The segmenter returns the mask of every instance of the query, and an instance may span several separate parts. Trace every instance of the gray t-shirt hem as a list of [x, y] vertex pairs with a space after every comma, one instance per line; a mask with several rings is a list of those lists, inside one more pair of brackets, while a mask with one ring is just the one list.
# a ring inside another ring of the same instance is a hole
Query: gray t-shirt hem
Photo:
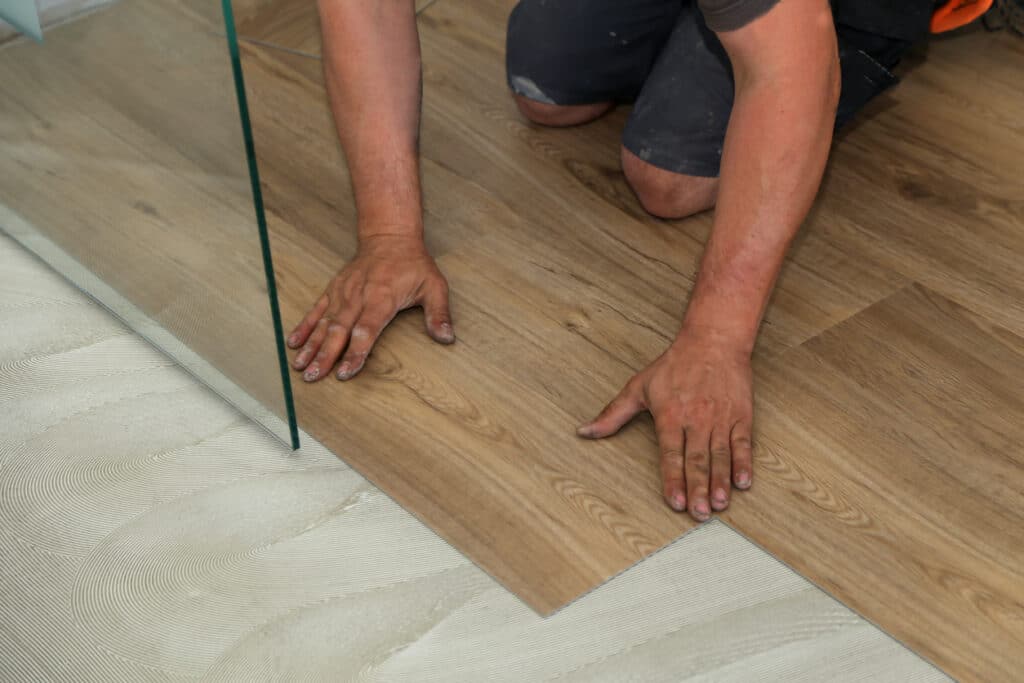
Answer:
[[698, 0], [698, 5], [709, 28], [716, 32], [721, 32], [735, 30], [741, 28], [767, 12], [780, 1], [778, 0]]

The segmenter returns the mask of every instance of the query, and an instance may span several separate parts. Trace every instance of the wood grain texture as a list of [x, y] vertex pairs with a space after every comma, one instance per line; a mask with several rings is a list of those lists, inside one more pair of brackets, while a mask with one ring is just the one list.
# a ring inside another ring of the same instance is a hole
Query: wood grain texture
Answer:
[[[680, 223], [661, 222], [642, 213], [617, 166], [622, 112], [581, 129], [551, 131], [527, 125], [519, 116], [503, 84], [504, 18], [510, 3], [445, 3], [432, 6], [420, 18], [425, 80], [422, 149], [428, 244], [451, 282], [459, 343], [448, 349], [429, 343], [417, 313], [404, 314], [389, 328], [359, 382], [295, 386], [300, 424], [541, 612], [550, 613], [679, 536], [692, 524], [663, 505], [657, 475], [657, 451], [648, 419], [607, 443], [580, 442], [574, 426], [597, 411], [632, 373], [660, 353], [675, 333], [710, 223], [709, 215]], [[247, 45], [244, 54], [285, 323], [297, 321], [331, 275], [352, 252], [354, 212], [318, 69], [299, 56]], [[805, 234], [784, 274], [768, 317], [759, 352], [774, 355], [794, 346], [905, 285], [907, 279], [838, 249], [813, 229]]]
[[874, 115], [844, 135], [833, 156], [829, 181], [818, 205], [834, 215], [828, 232], [837, 244], [931, 289], [1014, 332], [1024, 336], [1024, 246], [1024, 185], [1019, 177], [1024, 146], [1024, 124], [1019, 114], [1024, 104], [1019, 74], [1024, 66], [1024, 43], [1008, 33], [987, 33], [978, 26], [964, 34], [935, 40], [922, 55], [923, 62], [909, 70], [904, 82], [884, 95]]
[[[933, 44], [925, 61], [839, 143], [820, 199], [781, 276], [756, 352], [760, 414], [755, 489], [735, 498], [728, 520], [964, 680], [1009, 680], [1022, 622], [1012, 522], [1020, 513], [1019, 398], [1008, 389], [1020, 385], [1022, 199], [1017, 160], [1024, 157], [1024, 139], [1015, 113], [1024, 110], [1024, 94], [1012, 87], [1024, 64], [1020, 43], [1006, 36], [975, 34]], [[525, 124], [506, 93], [502, 63], [506, 2], [439, 1], [421, 15], [425, 89], [422, 144], [428, 242], [452, 284], [458, 344], [448, 349], [429, 342], [415, 311], [395, 320], [358, 382], [298, 386], [299, 419], [309, 431], [541, 613], [554, 611], [679, 536], [691, 523], [661, 505], [651, 424], [644, 418], [605, 443], [579, 442], [572, 434], [673, 336], [710, 223], [709, 215], [672, 223], [646, 217], [624, 183], [617, 150], [624, 110], [577, 130], [546, 130]], [[354, 247], [352, 200], [315, 60], [249, 45], [244, 53], [286, 325], [295, 322]], [[46, 138], [29, 120], [3, 141], [26, 166], [39, 165]], [[168, 248], [186, 264], [226, 248], [216, 234], [207, 242], [175, 242]], [[247, 340], [215, 327], [203, 350], [215, 362]], [[182, 178], [225, 162], [211, 148], [210, 157], [165, 159]], [[41, 223], [56, 209], [35, 184], [18, 185]], [[197, 268], [199, 292], [223, 288], [223, 270]], [[122, 137], [153, 115], [152, 107], [133, 108], [118, 130]], [[137, 172], [85, 187], [95, 194], [139, 182]], [[989, 459], [974, 471], [945, 473], [964, 453]], [[105, 158], [89, 132], [79, 144], [82, 159]], [[996, 504], [1004, 511], [991, 531], [963, 517], [984, 520]], [[50, 81], [73, 92], [82, 86], [53, 68]], [[12, 71], [24, 86], [16, 102], [31, 101], [30, 73]], [[88, 236], [103, 244], [106, 223], [94, 219]], [[121, 257], [150, 248], [125, 240]], [[151, 291], [154, 306], [168, 305], [165, 290]], [[923, 483], [909, 494], [896, 485], [909, 479]], [[81, 97], [100, 113], [102, 97]], [[885, 427], [865, 432], [869, 419]], [[146, 168], [134, 155], [129, 168]]]
[[[365, 376], [350, 385], [298, 387], [301, 419], [312, 432], [541, 612], [550, 611], [689, 527], [685, 518], [665, 518], [656, 501], [655, 448], [649, 422], [642, 419], [608, 444], [578, 444], [570, 428], [602, 405], [630, 375], [661, 351], [672, 335], [710, 224], [709, 215], [671, 224], [645, 216], [622, 179], [616, 152], [624, 111], [577, 129], [547, 131], [520, 119], [504, 90], [502, 26], [509, 4], [444, 1], [420, 15], [425, 87], [422, 148], [429, 242], [452, 284], [459, 345], [442, 350], [423, 339], [416, 314], [404, 316], [387, 332]], [[950, 492], [923, 475], [907, 509], [897, 494], [850, 503], [850, 479], [880, 491], [905, 480], [907, 464], [890, 453], [929, 459], [935, 469], [995, 442], [1012, 451], [1020, 403], [1004, 390], [987, 399], [992, 361], [1019, 387], [1023, 372], [1013, 349], [1022, 326], [1018, 293], [1024, 237], [1016, 208], [1021, 196], [1013, 165], [1024, 145], [1011, 113], [1024, 102], [1007, 75], [1023, 63], [1018, 45], [1005, 36], [970, 35], [932, 45], [927, 59], [840, 140], [820, 200], [792, 252], [768, 312], [757, 352], [761, 447], [755, 491], [737, 496], [727, 519], [825, 586], [964, 680], [1009, 680], [1020, 640], [1020, 585], [1012, 539], [950, 517]], [[257, 127], [275, 233], [295, 256], [294, 239], [317, 239], [316, 277], [306, 263], [287, 258], [281, 280], [285, 314], [296, 320], [336, 263], [352, 252], [350, 203], [341, 155], [324, 141], [332, 133], [319, 71], [291, 57], [254, 49], [248, 55]], [[839, 382], [818, 367], [853, 354], [824, 343], [848, 334], [877, 372], [917, 381], [900, 404], [893, 386], [843, 387], [834, 395], [819, 393]], [[1020, 462], [988, 463], [972, 473], [974, 488], [958, 491], [963, 509], [971, 509], [990, 481], [1011, 518], [1022, 511]], [[888, 441], [864, 442], [864, 423], [841, 427], [824, 398], [837, 405], [884, 405]], [[1001, 338], [1004, 356], [935, 358], [927, 343], [954, 343], [965, 334], [980, 351]], [[941, 434], [984, 406], [1010, 425], [983, 422], [956, 441], [936, 436], [925, 448], [920, 428]], [[983, 546], [990, 566], [936, 559], [929, 547], [937, 543], [964, 553], [964, 536], [977, 531], [971, 549]], [[953, 382], [972, 389], [958, 399], [965, 412], [943, 415], [932, 410]], [[843, 452], [848, 462], [864, 448], [875, 469], [831, 467], [830, 453]], [[947, 312], [931, 321], [886, 328], [933, 309]], [[909, 348], [905, 364], [889, 368], [884, 350]], [[978, 129], [1002, 123], [999, 151]], [[859, 331], [865, 324], [893, 337], [886, 345]], [[988, 87], [979, 86], [979, 73], [993, 70]], [[818, 435], [824, 425], [843, 450]], [[813, 474], [785, 465], [796, 457]], [[949, 137], [963, 118], [962, 137]], [[818, 346], [823, 360], [808, 360]]]
[[9, 333], [0, 336], [0, 552], [0, 680], [209, 681], [352, 680], [389, 682], [571, 681], [802, 681], [937, 683], [950, 679], [718, 521], [710, 523], [556, 616], [543, 619], [305, 434], [301, 452], [289, 453], [36, 260], [0, 235], [0, 313]]
[[722, 514], [723, 519], [960, 680], [1013, 681], [1024, 665], [1024, 392], [1024, 339], [921, 286], [913, 284], [783, 356], [760, 363], [757, 443], [758, 495]]
[[[53, 25], [75, 19], [87, 12], [97, 10], [113, 0], [36, 0], [36, 4], [39, 14], [40, 24], [45, 33]], [[12, 40], [19, 38], [22, 34], [5, 22], [0, 21], [0, 45]]]
[[243, 141], [219, 9], [204, 1], [186, 0], [172, 3], [121, 2], [50, 30], [43, 45], [23, 41], [0, 49], [0, 201], [195, 351], [214, 361], [221, 371], [286, 421], [287, 417]]

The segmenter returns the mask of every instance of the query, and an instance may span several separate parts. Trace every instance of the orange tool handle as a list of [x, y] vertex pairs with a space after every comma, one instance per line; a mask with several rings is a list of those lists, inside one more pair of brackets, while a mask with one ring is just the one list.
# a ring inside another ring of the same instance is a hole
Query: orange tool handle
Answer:
[[930, 24], [930, 33], [940, 33], [950, 31], [963, 26], [973, 21], [987, 12], [993, 4], [993, 0], [950, 0], [933, 12]]

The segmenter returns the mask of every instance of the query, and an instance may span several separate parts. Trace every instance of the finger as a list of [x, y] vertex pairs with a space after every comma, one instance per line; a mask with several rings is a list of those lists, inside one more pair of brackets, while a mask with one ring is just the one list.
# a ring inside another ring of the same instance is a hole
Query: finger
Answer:
[[303, 375], [303, 379], [308, 382], [313, 382], [327, 375], [336, 362], [348, 342], [350, 326], [339, 320], [330, 320], [327, 326], [326, 335], [312, 362], [307, 367]]
[[642, 398], [641, 384], [634, 378], [626, 386], [603, 410], [594, 420], [577, 428], [577, 434], [582, 437], [595, 439], [604, 438], [614, 434], [637, 414], [645, 408]]
[[685, 461], [684, 469], [687, 488], [688, 508], [692, 517], [698, 521], [705, 521], [710, 515], [710, 508], [708, 503], [710, 430], [702, 426], [691, 426], [684, 431], [685, 439], [684, 455]]
[[389, 314], [371, 313], [366, 310], [353, 327], [350, 336], [349, 346], [338, 368], [337, 377], [341, 380], [346, 380], [356, 375], [362, 368], [376, 341], [386, 325], [393, 319], [394, 313]]
[[291, 348], [297, 348], [304, 344], [318, 322], [323, 316], [330, 302], [328, 295], [324, 293], [304, 318], [293, 330], [287, 339], [287, 345]]
[[686, 502], [683, 447], [684, 443], [683, 425], [677, 420], [664, 420], [655, 418], [656, 430], [660, 452], [660, 464], [663, 487], [663, 494], [668, 504], [675, 510], [680, 512], [686, 510]]
[[440, 285], [430, 288], [425, 294], [422, 302], [427, 333], [436, 341], [443, 344], [452, 344], [455, 340], [452, 318], [450, 310], [448, 286], [442, 281]]
[[330, 320], [326, 318], [321, 318], [317, 322], [302, 348], [296, 355], [293, 361], [293, 367], [297, 370], [301, 370], [305, 369], [319, 349], [326, 336], [328, 327]]
[[731, 435], [732, 471], [733, 480], [739, 489], [748, 489], [752, 483], [752, 450], [751, 423], [746, 420], [742, 420], [732, 427]]
[[721, 511], [728, 507], [731, 488], [731, 464], [730, 429], [727, 424], [716, 428], [712, 432], [710, 440], [710, 493], [711, 507], [716, 511]]

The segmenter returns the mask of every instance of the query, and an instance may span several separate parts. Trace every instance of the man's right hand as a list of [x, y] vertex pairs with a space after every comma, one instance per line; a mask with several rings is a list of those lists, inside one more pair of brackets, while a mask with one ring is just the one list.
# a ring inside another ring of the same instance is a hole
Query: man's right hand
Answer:
[[303, 379], [308, 382], [316, 381], [330, 372], [341, 356], [341, 362], [335, 374], [339, 380], [348, 380], [360, 371], [380, 334], [399, 311], [418, 305], [423, 306], [427, 333], [438, 343], [449, 344], [455, 340], [449, 307], [447, 282], [419, 236], [385, 234], [361, 237], [357, 255], [331, 281], [320, 298], [288, 338], [287, 343], [292, 349], [302, 347], [293, 360], [295, 370], [304, 370]]

